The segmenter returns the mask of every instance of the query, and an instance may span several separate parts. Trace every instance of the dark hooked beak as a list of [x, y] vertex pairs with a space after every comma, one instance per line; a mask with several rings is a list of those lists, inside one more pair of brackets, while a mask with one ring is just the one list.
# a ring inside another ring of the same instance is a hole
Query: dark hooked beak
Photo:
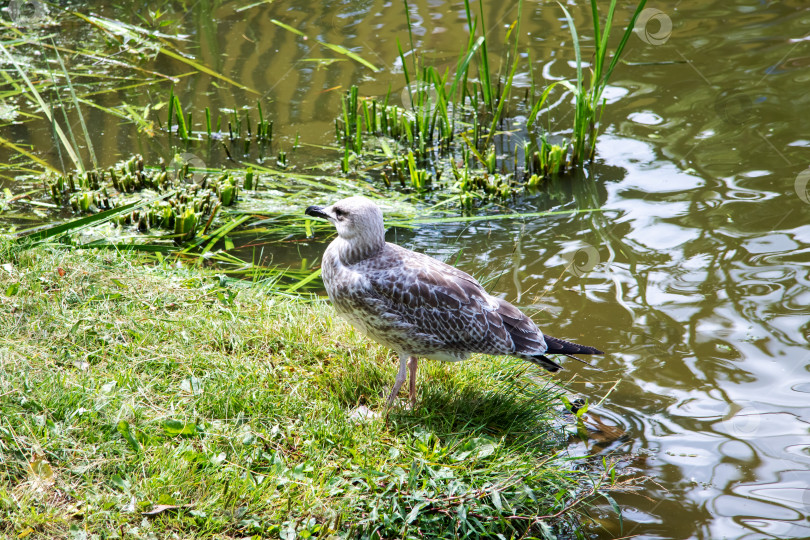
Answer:
[[319, 218], [328, 219], [327, 214], [323, 212], [323, 208], [316, 206], [309, 206], [305, 211], [306, 215]]

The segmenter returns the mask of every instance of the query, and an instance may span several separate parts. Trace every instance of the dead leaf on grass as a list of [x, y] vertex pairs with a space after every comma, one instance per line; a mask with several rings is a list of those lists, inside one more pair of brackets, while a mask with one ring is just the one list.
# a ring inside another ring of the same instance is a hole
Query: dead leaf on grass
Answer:
[[181, 509], [188, 508], [193, 508], [193, 504], [175, 505], [162, 504], [158, 505], [154, 505], [152, 509], [148, 511], [142, 512], [142, 515], [147, 516], [155, 516], [165, 512]]

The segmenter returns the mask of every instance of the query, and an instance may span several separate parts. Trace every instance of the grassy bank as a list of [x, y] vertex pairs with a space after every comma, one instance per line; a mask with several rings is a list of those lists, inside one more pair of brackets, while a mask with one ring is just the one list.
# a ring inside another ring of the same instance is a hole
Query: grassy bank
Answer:
[[348, 414], [360, 403], [380, 412], [384, 393], [395, 377], [395, 363], [389, 352], [357, 335], [323, 302], [268, 296], [257, 284], [225, 289], [218, 280], [186, 268], [142, 266], [135, 256], [106, 251], [70, 251], [46, 247], [24, 250], [0, 243], [0, 515], [0, 536], [19, 538], [102, 538], [359, 537], [376, 538], [459, 537], [501, 533], [507, 537], [543, 537], [553, 530], [568, 530], [580, 503], [597, 490], [601, 477], [594, 472], [574, 471], [575, 464], [557, 452], [564, 441], [549, 421], [559, 400], [531, 366], [499, 359], [478, 359], [454, 366], [425, 361], [419, 405], [414, 411], [395, 409], [389, 416], [356, 421]]

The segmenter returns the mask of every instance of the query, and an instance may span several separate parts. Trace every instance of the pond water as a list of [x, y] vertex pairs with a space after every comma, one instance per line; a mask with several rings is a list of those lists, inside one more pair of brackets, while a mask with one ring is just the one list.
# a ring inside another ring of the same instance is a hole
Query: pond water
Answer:
[[[804, 0], [652, 3], [613, 78], [595, 160], [584, 177], [556, 187], [556, 200], [542, 194], [525, 196], [510, 206], [517, 211], [598, 208], [595, 212], [389, 230], [389, 240], [452, 262], [481, 279], [496, 277], [487, 286], [529, 311], [546, 333], [600, 347], [608, 353], [591, 367], [569, 362], [563, 379], [589, 400], [606, 423], [619, 426], [627, 436], [597, 450], [580, 445], [574, 452], [630, 453], [632, 469], [651, 478], [640, 492], [615, 496], [623, 511], [623, 525], [606, 504], [592, 533], [594, 538], [706, 539], [810, 538], [810, 125], [810, 6]], [[189, 68], [162, 54], [144, 68], [180, 77], [174, 89], [188, 107], [237, 108], [262, 98], [288, 148], [297, 134], [306, 145], [334, 145], [334, 121], [341, 91], [357, 83], [362, 95], [381, 96], [391, 87], [395, 99], [403, 86], [396, 39], [405, 44], [409, 34], [401, 2], [313, 2], [293, 1], [246, 5], [230, 2], [196, 6], [177, 16], [170, 31], [188, 34], [184, 49], [201, 63], [259, 93], [238, 89], [211, 75], [182, 76]], [[537, 77], [573, 77], [573, 53], [566, 23], [555, 1], [524, 2], [521, 48], [530, 49]], [[409, 2], [414, 44], [426, 62], [452, 70], [465, 37], [463, 4], [425, 0]], [[165, 155], [164, 143], [96, 108], [88, 110], [98, 160], [107, 165], [136, 150], [148, 155]], [[502, 43], [517, 12], [511, 2], [484, 2], [490, 43]], [[47, 130], [3, 127], [3, 138], [35, 147], [43, 160], [59, 162]], [[100, 95], [98, 102], [109, 108], [125, 100], [139, 107], [167, 98], [165, 84]], [[266, 246], [278, 261], [316, 260], [328, 239], [319, 238], [290, 247]], [[376, 73], [319, 45], [317, 40], [348, 46], [382, 69]], [[304, 145], [297, 159], [314, 163], [337, 155]], [[587, 29], [589, 7], [567, 2], [575, 20]], [[622, 0], [615, 18], [625, 25], [634, 6]], [[308, 34], [307, 41], [271, 23], [274, 18]], [[202, 157], [210, 163], [223, 160], [215, 147]], [[491, 44], [493, 63], [503, 53]], [[133, 25], [149, 14], [131, 14]], [[8, 174], [2, 186], [16, 189]], [[60, 39], [71, 40], [69, 26]]]

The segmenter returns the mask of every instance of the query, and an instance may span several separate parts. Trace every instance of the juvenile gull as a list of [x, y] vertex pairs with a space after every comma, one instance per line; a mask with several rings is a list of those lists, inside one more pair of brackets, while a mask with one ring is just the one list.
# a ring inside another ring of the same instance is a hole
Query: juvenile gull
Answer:
[[399, 355], [400, 367], [387, 403], [392, 404], [406, 378], [406, 371], [410, 372], [409, 395], [412, 404], [416, 398], [417, 357], [447, 361], [463, 361], [473, 353], [514, 356], [534, 363], [553, 373], [563, 368], [544, 354], [603, 354], [600, 350], [544, 335], [528, 317], [510, 303], [492, 296], [473, 278], [464, 272], [425, 255], [385, 242], [382, 212], [375, 204], [361, 195], [341, 200], [327, 207], [309, 206], [306, 215], [327, 219], [337, 228], [338, 237], [326, 248], [322, 261], [322, 277], [329, 297], [338, 312], [359, 330]]

